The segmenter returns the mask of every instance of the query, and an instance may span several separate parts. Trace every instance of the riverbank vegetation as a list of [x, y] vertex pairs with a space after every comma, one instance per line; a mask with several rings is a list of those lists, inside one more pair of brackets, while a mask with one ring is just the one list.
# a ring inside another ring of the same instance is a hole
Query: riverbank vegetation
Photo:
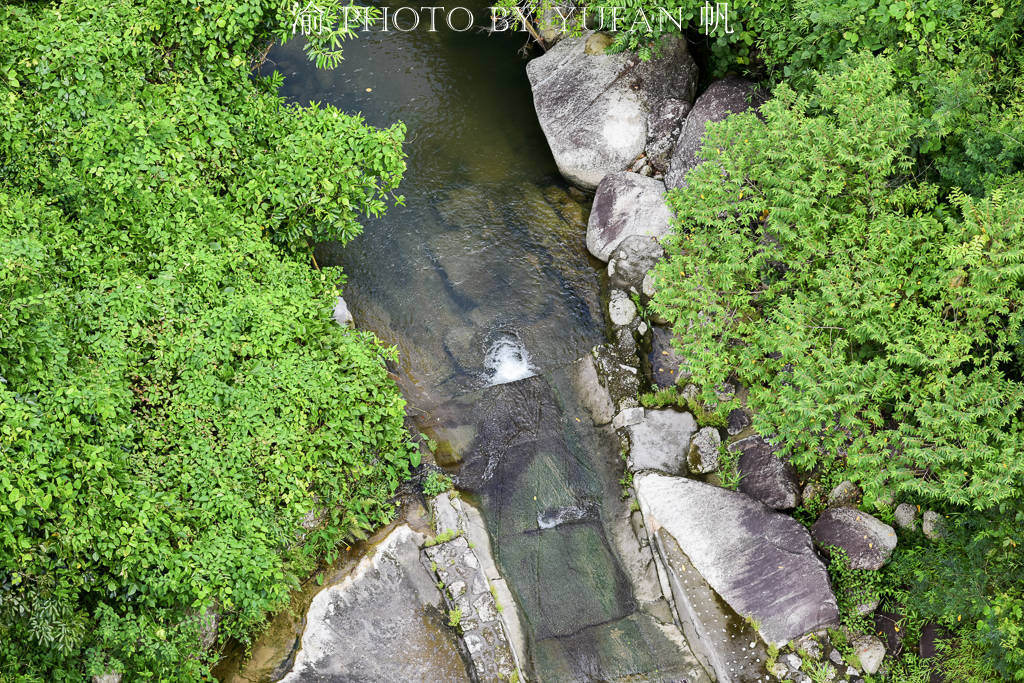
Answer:
[[893, 499], [942, 511], [948, 534], [936, 542], [917, 534], [904, 534], [879, 588], [889, 609], [901, 615], [902, 636], [912, 644], [926, 623], [940, 626], [940, 657], [923, 666], [907, 648], [895, 680], [916, 680], [934, 666], [954, 681], [1024, 680], [1024, 569], [1018, 544], [1024, 543], [1024, 186], [1024, 40], [1022, 3], [866, 3], [857, 2], [729, 4], [735, 35], [711, 39], [717, 71], [749, 72], [774, 90], [762, 109], [710, 125], [702, 155], [706, 163], [687, 174], [687, 187], [669, 194], [677, 218], [667, 261], [658, 267], [655, 309], [671, 321], [694, 378], [710, 399], [723, 380], [738, 380], [748, 387], [757, 429], [774, 436], [803, 473], [833, 485], [850, 478], [864, 488], [866, 505], [891, 521]]
[[368, 333], [341, 328], [330, 317], [340, 273], [311, 269], [309, 244], [320, 239], [348, 240], [359, 231], [358, 216], [383, 212], [404, 171], [401, 124], [381, 131], [330, 107], [287, 106], [276, 94], [278, 77], [250, 79], [251, 61], [288, 20], [278, 2], [80, 0], [62, 3], [14, 2], [0, 11], [0, 268], [0, 681], [77, 681], [111, 671], [131, 680], [197, 680], [204, 677], [224, 638], [245, 638], [271, 611], [286, 606], [291, 591], [322, 554], [390, 519], [393, 491], [418, 458], [403, 427], [404, 403], [383, 366], [390, 353]]

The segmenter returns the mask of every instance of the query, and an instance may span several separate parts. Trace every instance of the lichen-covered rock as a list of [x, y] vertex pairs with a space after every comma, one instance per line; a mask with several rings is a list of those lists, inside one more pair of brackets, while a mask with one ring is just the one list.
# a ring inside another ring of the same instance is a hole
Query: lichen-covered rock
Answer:
[[731, 77], [713, 82], [696, 100], [686, 119], [672, 153], [668, 171], [665, 176], [666, 186], [670, 189], [682, 187], [687, 172], [699, 164], [698, 153], [701, 147], [707, 123], [724, 120], [729, 114], [744, 111], [756, 104], [756, 84], [749, 80]]
[[608, 307], [609, 319], [612, 324], [617, 327], [621, 327], [629, 325], [636, 317], [637, 311], [636, 306], [627, 293], [621, 290], [616, 289], [611, 291]]
[[739, 454], [740, 490], [756, 499], [773, 508], [783, 510], [795, 508], [799, 503], [800, 492], [795, 470], [789, 462], [783, 460], [776, 455], [776, 448], [759, 436], [755, 435], [736, 442], [729, 446], [729, 450]]
[[855, 638], [851, 643], [853, 652], [859, 661], [861, 670], [865, 673], [871, 675], [876, 674], [880, 667], [886, 652], [885, 646], [881, 640], [874, 636], [870, 635], [865, 635]]
[[598, 259], [607, 262], [615, 249], [628, 237], [636, 235], [652, 237], [659, 240], [669, 233], [671, 213], [664, 199], [665, 187], [663, 182], [634, 173], [622, 172], [609, 174], [602, 179], [596, 191], [587, 229], [587, 249]]
[[648, 162], [655, 171], [663, 173], [667, 170], [672, 150], [678, 138], [686, 117], [692, 106], [690, 102], [673, 98], [669, 98], [658, 104], [651, 112], [648, 118], [647, 129], [647, 142], [645, 151]]
[[438, 578], [445, 589], [445, 601], [452, 619], [457, 619], [462, 642], [469, 657], [476, 680], [484, 681], [499, 680], [513, 680], [519, 677], [516, 659], [488, 581], [474, 552], [469, 546], [465, 537], [459, 536], [447, 542], [423, 549], [424, 563]]
[[909, 503], [902, 503], [896, 507], [894, 514], [894, 520], [897, 527], [904, 530], [915, 530], [917, 527], [917, 510], [916, 506]]
[[644, 149], [648, 138], [647, 122], [651, 110], [668, 98], [692, 102], [697, 80], [697, 68], [681, 36], [667, 40], [658, 58], [643, 62], [632, 52], [605, 54], [608, 37], [599, 33], [562, 39], [544, 55], [530, 61], [527, 66], [537, 116], [560, 172], [572, 183], [586, 189], [594, 189], [606, 174], [625, 170]]
[[862, 494], [861, 490], [852, 481], [844, 480], [831, 490], [827, 499], [827, 505], [830, 507], [841, 507], [845, 506], [852, 507], [856, 506]]
[[692, 437], [697, 431], [697, 423], [691, 414], [670, 409], [646, 410], [642, 421], [629, 427], [630, 441], [629, 468], [634, 471], [655, 470], [673, 475], [685, 474], [687, 469], [686, 463]]
[[824, 548], [835, 546], [843, 549], [846, 553], [849, 567], [855, 569], [876, 570], [882, 567], [890, 558], [897, 544], [896, 532], [888, 525], [867, 513], [852, 507], [827, 508], [812, 527], [811, 532], [816, 544]]
[[654, 237], [643, 235], [632, 235], [622, 240], [613, 252], [609, 261], [607, 270], [610, 286], [620, 288], [638, 293], [642, 292], [644, 278], [654, 265], [664, 257], [664, 250]]
[[719, 468], [719, 450], [721, 443], [721, 437], [717, 429], [710, 427], [704, 427], [698, 431], [691, 444], [688, 455], [688, 463], [692, 472], [705, 474], [713, 472]]
[[933, 541], [945, 536], [945, 524], [944, 520], [940, 514], [931, 510], [926, 510], [922, 517], [922, 531], [926, 538]]
[[837, 623], [838, 609], [825, 568], [815, 552], [807, 529], [791, 518], [775, 511], [747, 495], [684, 478], [650, 472], [634, 475], [634, 487], [650, 533], [667, 532], [699, 573], [732, 609], [755, 625], [764, 641], [780, 646], [804, 634]]
[[752, 421], [748, 412], [743, 408], [735, 408], [730, 411], [727, 417], [727, 433], [731, 436], [735, 436], [741, 433], [752, 425]]

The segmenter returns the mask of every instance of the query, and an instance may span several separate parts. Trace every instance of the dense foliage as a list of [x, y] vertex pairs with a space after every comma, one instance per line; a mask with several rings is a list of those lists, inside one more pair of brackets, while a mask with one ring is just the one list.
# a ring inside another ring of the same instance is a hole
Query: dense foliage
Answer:
[[318, 555], [390, 518], [390, 496], [419, 456], [406, 442], [403, 401], [383, 367], [390, 352], [368, 334], [341, 328], [329, 319], [340, 274], [310, 269], [308, 246], [313, 239], [348, 239], [359, 231], [358, 215], [382, 212], [404, 169], [401, 125], [379, 131], [331, 108], [287, 106], [275, 93], [279, 78], [250, 80], [249, 60], [287, 18], [271, 0], [200, 1], [186, 5], [158, 0], [82, 0], [62, 3], [13, 3], [0, 9], [0, 120], [0, 407], [0, 680], [76, 681], [106, 671], [126, 672], [128, 680], [195, 680], [205, 675], [212, 656], [200, 644], [219, 614], [218, 638], [245, 637], [269, 610], [279, 609]]
[[[913, 624], [935, 619], [964, 636], [963, 652], [981, 653], [969, 669], [956, 669], [967, 680], [985, 680], [989, 675], [1024, 676], [1020, 644], [1024, 589], [1014, 549], [1024, 534], [1022, 435], [1024, 400], [1024, 173], [978, 179], [989, 190], [977, 197], [927, 180], [913, 151], [931, 124], [901, 82], [893, 59], [863, 53], [843, 59], [827, 74], [813, 73], [813, 87], [800, 90], [781, 83], [760, 111], [736, 115], [709, 127], [701, 157], [707, 161], [687, 175], [688, 187], [669, 196], [678, 220], [667, 245], [671, 258], [657, 267], [655, 309], [670, 319], [694, 377], [710, 401], [721, 382], [737, 379], [747, 387], [757, 429], [773, 437], [797, 466], [832, 483], [850, 477], [865, 489], [865, 502], [876, 505], [890, 495], [947, 511], [961, 528], [942, 546], [901, 546], [883, 591], [899, 598]], [[963, 583], [974, 589], [951, 598]]]

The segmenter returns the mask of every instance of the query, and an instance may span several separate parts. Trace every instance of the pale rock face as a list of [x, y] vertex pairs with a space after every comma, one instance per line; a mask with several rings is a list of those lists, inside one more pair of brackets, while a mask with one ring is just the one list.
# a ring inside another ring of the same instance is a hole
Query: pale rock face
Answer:
[[347, 304], [343, 298], [339, 296], [335, 307], [333, 311], [332, 318], [340, 325], [344, 327], [354, 327], [354, 319], [349, 309]]
[[632, 236], [647, 236], [659, 241], [669, 233], [672, 215], [664, 199], [665, 186], [662, 182], [634, 173], [623, 172], [606, 175], [597, 188], [587, 228], [587, 249], [598, 259], [607, 262], [619, 245]]
[[682, 38], [667, 41], [659, 58], [644, 62], [631, 53], [603, 54], [609, 38], [600, 34], [588, 34], [583, 36], [563, 38], [544, 55], [530, 61], [527, 68], [538, 118], [560, 171], [567, 180], [583, 189], [594, 189], [606, 174], [625, 170], [644, 149], [648, 138], [648, 118], [652, 109], [664, 100], [672, 98], [687, 103], [693, 100], [697, 79], [697, 68]]
[[620, 327], [628, 325], [635, 319], [637, 312], [636, 306], [627, 294], [621, 290], [613, 290], [611, 293], [608, 307], [609, 311], [609, 319], [613, 325]]
[[862, 670], [867, 674], [873, 675], [878, 672], [885, 654], [885, 647], [881, 640], [874, 636], [866, 635], [857, 638], [851, 643], [855, 655], [858, 659]]
[[653, 471], [634, 475], [634, 485], [647, 528], [651, 533], [666, 532], [673, 538], [692, 565], [725, 602], [742, 617], [751, 619], [763, 640], [780, 646], [805, 634], [837, 623], [838, 609], [825, 568], [815, 551], [806, 529], [787, 515], [775, 511], [747, 495], [686, 478], [667, 476]]
[[629, 433], [631, 445], [629, 459], [629, 467], [634, 471], [653, 469], [669, 474], [685, 474], [687, 470], [686, 460], [692, 438], [697, 431], [696, 421], [691, 414], [670, 409], [647, 410], [642, 421], [630, 427]]
[[469, 677], [462, 659], [455, 634], [442, 620], [442, 596], [428, 570], [421, 562], [420, 546], [425, 539], [405, 524], [394, 529], [341, 583], [327, 587], [315, 596], [308, 611], [300, 648], [290, 672], [282, 679], [283, 683], [299, 683], [324, 680], [439, 680], [468, 681]]

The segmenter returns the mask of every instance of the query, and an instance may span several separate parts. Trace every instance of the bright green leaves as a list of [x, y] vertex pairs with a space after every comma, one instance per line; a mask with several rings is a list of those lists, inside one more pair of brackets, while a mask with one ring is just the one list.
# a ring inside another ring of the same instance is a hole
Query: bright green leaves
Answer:
[[[62, 682], [116, 669], [130, 679], [199, 680], [213, 656], [199, 651], [197, 613], [214, 604], [222, 614], [220, 637], [245, 638], [269, 610], [279, 609], [318, 556], [345, 538], [363, 537], [394, 514], [389, 499], [417, 460], [404, 429], [404, 403], [383, 364], [392, 354], [367, 333], [343, 329], [329, 319], [341, 273], [311, 271], [307, 257], [310, 240], [349, 239], [359, 231], [359, 216], [383, 212], [404, 171], [401, 125], [380, 131], [334, 109], [287, 106], [274, 94], [279, 78], [251, 82], [243, 69], [282, 5], [254, 0], [131, 3], [86, 1], [61, 5], [6, 6], [0, 10], [0, 79], [19, 91], [0, 97], [0, 158], [0, 494], [0, 671]], [[324, 525], [310, 532], [301, 525], [312, 510]]]
[[1019, 359], [1024, 317], [1022, 250], [1024, 193], [1019, 177], [983, 200], [954, 196], [957, 218], [937, 209], [935, 187], [904, 181], [912, 166], [906, 152], [914, 135], [909, 102], [893, 94], [895, 83], [887, 62], [863, 57], [833, 76], [819, 77], [813, 97], [800, 97], [783, 85], [762, 109], [763, 123], [753, 114], [736, 115], [712, 127], [702, 155], [709, 161], [688, 175], [689, 187], [673, 198], [678, 228], [670, 243], [671, 259], [658, 268], [656, 307], [672, 320], [697, 382], [709, 391], [734, 373], [749, 386], [761, 429], [777, 436], [799, 466], [838, 464], [863, 485], [869, 498], [894, 490], [921, 499], [982, 507], [1017, 496], [1024, 463], [1016, 454], [1023, 432], [1018, 416], [1024, 407], [1024, 385], [1013, 363]]

